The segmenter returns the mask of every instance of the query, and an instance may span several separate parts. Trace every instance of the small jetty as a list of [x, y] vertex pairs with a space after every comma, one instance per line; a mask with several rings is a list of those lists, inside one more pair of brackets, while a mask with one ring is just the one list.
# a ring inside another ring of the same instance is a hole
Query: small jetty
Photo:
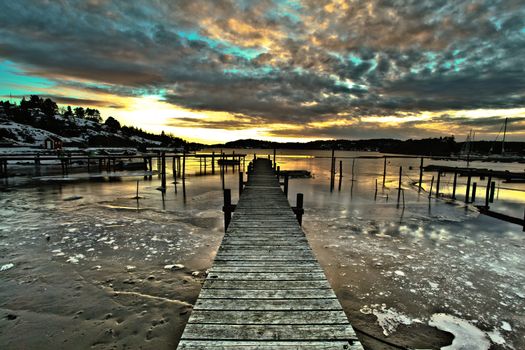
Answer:
[[298, 221], [300, 211], [291, 208], [275, 174], [270, 159], [258, 159], [253, 162], [249, 176], [231, 220], [226, 220], [227, 229], [213, 265], [208, 274], [178, 346], [178, 350], [195, 349], [350, 349], [354, 350], [363, 349], [356, 335], [312, 251]]

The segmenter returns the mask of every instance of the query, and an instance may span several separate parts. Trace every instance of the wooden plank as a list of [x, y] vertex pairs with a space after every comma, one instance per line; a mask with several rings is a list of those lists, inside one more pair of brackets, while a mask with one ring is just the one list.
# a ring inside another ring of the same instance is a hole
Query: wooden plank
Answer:
[[230, 281], [210, 279], [211, 280], [206, 280], [203, 287], [208, 288], [229, 289], [236, 290], [240, 289], [253, 290], [283, 290], [306, 289], [331, 289], [329, 283], [325, 280], [294, 281], [250, 281], [244, 280], [232, 282]]
[[238, 298], [245, 299], [315, 299], [334, 298], [335, 295], [331, 289], [322, 289], [318, 288], [312, 289], [270, 289], [266, 290], [262, 289], [257, 290], [255, 289], [239, 289], [235, 290], [229, 289], [207, 288], [203, 288], [199, 296], [203, 298], [210, 299]]
[[306, 340], [355, 339], [356, 336], [352, 328], [349, 324], [337, 325], [317, 325], [313, 326], [307, 325], [234, 325], [228, 324], [228, 326], [213, 324], [192, 324], [191, 327], [187, 327], [182, 339], [206, 339], [211, 340], [215, 339], [228, 340], [278, 340], [282, 339], [291, 340]]
[[293, 273], [289, 272], [224, 272], [211, 272], [207, 275], [207, 279], [236, 280], [257, 280], [266, 281], [270, 280], [287, 281], [295, 281], [318, 280], [322, 280], [326, 278], [323, 272], [317, 273], [313, 272], [311, 273], [297, 272]]
[[252, 273], [256, 272], [259, 273], [263, 272], [268, 273], [273, 273], [277, 272], [284, 273], [295, 273], [299, 272], [303, 273], [307, 272], [324, 273], [320, 267], [314, 265], [312, 266], [288, 266], [286, 265], [278, 266], [222, 266], [221, 265], [215, 266], [215, 265], [209, 270], [209, 274], [225, 272], [247, 273], [248, 272]]
[[317, 269], [321, 266], [315, 261], [310, 260], [308, 261], [288, 260], [284, 261], [276, 261], [254, 260], [250, 261], [242, 260], [215, 260], [213, 267], [220, 267], [243, 266], [241, 267], [247, 266], [259, 268], [270, 267], [308, 267], [312, 269]]
[[347, 317], [342, 310], [333, 311], [243, 311], [209, 310], [194, 310], [192, 313], [191, 323], [224, 324], [226, 319], [228, 324], [258, 325], [265, 324], [285, 324], [283, 325], [300, 324], [304, 325], [313, 324], [348, 324]]
[[303, 299], [261, 299], [265, 301], [263, 302], [259, 299], [209, 299], [199, 298], [194, 306], [194, 310], [341, 310], [341, 306], [336, 298], [308, 299], [308, 303]]
[[336, 349], [349, 350], [363, 350], [362, 346], [356, 341], [342, 341], [338, 340], [332, 341], [247, 341], [201, 340], [184, 340], [178, 345], [178, 349], [183, 350], [206, 350], [210, 349], [225, 350], [280, 350], [284, 349], [289, 350], [332, 350]]

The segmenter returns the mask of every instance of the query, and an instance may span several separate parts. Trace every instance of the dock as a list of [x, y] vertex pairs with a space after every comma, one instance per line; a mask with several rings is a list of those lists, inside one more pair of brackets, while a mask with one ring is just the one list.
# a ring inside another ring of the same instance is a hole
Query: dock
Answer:
[[213, 265], [208, 274], [178, 346], [179, 350], [200, 349], [363, 349], [338, 300], [330, 286], [324, 273], [314, 255], [273, 170], [271, 161], [266, 159], [256, 159], [227, 229]]

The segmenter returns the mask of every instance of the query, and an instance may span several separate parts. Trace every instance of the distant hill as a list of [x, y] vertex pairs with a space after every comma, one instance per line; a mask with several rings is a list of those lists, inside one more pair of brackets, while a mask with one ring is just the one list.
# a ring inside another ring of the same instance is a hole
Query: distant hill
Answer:
[[[464, 146], [464, 142], [456, 142], [453, 136], [449, 137], [431, 138], [416, 140], [379, 139], [359, 140], [318, 140], [304, 143], [296, 142], [274, 142], [250, 139], [237, 140], [223, 144], [218, 144], [211, 146], [217, 148], [223, 148], [272, 149], [297, 149], [326, 150], [373, 151], [384, 153], [442, 156], [448, 156], [459, 153]], [[497, 143], [488, 141], [477, 141], [471, 143], [471, 147], [472, 153], [485, 154], [501, 153], [501, 143]], [[506, 152], [525, 155], [525, 142], [505, 142], [505, 148]]]
[[59, 110], [55, 102], [34, 95], [28, 100], [22, 99], [18, 105], [5, 101], [0, 101], [0, 146], [19, 146], [42, 147], [46, 139], [60, 140], [64, 147], [133, 147], [139, 149], [143, 149], [147, 147], [184, 147], [188, 149], [199, 148], [203, 145], [186, 143], [183, 139], [162, 133], [161, 135], [149, 133], [135, 127], [121, 126], [117, 120], [110, 117], [103, 123], [99, 112], [95, 109], [78, 107], [74, 109], [70, 107]]

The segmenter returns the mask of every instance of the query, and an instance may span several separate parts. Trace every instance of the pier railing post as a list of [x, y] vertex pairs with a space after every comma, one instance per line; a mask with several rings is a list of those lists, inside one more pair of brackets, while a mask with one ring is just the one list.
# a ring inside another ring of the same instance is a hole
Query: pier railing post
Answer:
[[241, 194], [242, 194], [244, 185], [244, 176], [243, 172], [239, 172], [239, 198]]
[[225, 233], [231, 221], [232, 206], [231, 203], [231, 190], [229, 189], [224, 189], [224, 204], [223, 209], [224, 215], [225, 229]]
[[296, 207], [294, 208], [293, 209], [297, 219], [300, 226], [302, 226], [302, 217], [304, 213], [303, 205], [303, 201], [304, 197], [302, 193], [297, 193], [296, 198]]
[[288, 197], [288, 187], [289, 179], [289, 175], [290, 174], [286, 173], [284, 175], [284, 192], [286, 197]]
[[273, 154], [273, 168], [275, 172], [276, 169], [276, 150], [274, 147]]

